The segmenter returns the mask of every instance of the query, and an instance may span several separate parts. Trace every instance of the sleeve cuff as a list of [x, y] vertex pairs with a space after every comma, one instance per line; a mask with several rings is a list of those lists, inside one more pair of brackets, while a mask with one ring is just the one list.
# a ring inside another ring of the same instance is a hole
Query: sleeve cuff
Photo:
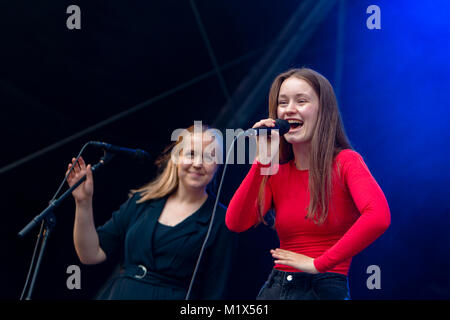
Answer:
[[327, 271], [326, 270], [322, 264], [321, 263], [321, 258], [322, 256], [319, 257], [314, 259], [313, 262], [314, 265], [316, 269], [319, 273], [323, 273]]

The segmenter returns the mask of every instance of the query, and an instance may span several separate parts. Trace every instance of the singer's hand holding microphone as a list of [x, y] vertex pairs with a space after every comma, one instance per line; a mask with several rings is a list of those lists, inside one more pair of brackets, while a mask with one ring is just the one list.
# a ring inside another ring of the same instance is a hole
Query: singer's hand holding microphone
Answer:
[[[271, 142], [272, 138], [277, 138], [278, 142], [280, 136], [285, 134], [289, 131], [290, 127], [288, 121], [280, 119], [275, 120], [271, 118], [266, 118], [268, 119], [263, 119], [257, 122], [253, 125], [252, 129], [266, 129], [268, 134], [266, 135], [267, 141], [267, 149], [270, 154], [271, 162], [274, 158], [279, 152], [272, 153], [270, 152], [271, 148]], [[259, 152], [259, 130], [255, 133], [257, 141], [257, 147], [256, 158], [255, 160], [259, 161], [260, 157]]]

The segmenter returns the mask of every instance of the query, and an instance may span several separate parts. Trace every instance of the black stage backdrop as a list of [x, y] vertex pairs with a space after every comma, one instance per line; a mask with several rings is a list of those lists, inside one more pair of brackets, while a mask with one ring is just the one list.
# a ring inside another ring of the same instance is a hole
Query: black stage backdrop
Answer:
[[[387, 232], [354, 259], [349, 275], [352, 299], [446, 299], [450, 298], [449, 220], [450, 204], [448, 194], [449, 169], [448, 90], [449, 82], [447, 2], [415, 3], [408, 1], [367, 1], [172, 0], [168, 1], [57, 1], [39, 2], [13, 1], [0, 3], [0, 62], [1, 144], [0, 173], [1, 201], [0, 300], [18, 300], [24, 285], [38, 229], [34, 229], [22, 240], [16, 235], [30, 220], [45, 208], [62, 180], [68, 163], [86, 142], [95, 140], [149, 151], [153, 161], [170, 141], [173, 130], [190, 126], [197, 120], [222, 130], [252, 127], [253, 123], [267, 116], [267, 94], [270, 83], [276, 74], [292, 67], [308, 66], [324, 74], [335, 88], [347, 133], [355, 150], [362, 155], [385, 194], [391, 208], [392, 222]], [[36, 300], [91, 300], [117, 266], [112, 261], [96, 266], [83, 266], [76, 257], [72, 236], [74, 201], [70, 198], [56, 210], [56, 227], [49, 239], [33, 295]], [[139, 163], [129, 158], [119, 156], [95, 175], [95, 224], [102, 225], [127, 198], [128, 191], [144, 184], [155, 176], [156, 169], [152, 162]], [[268, 250], [277, 246], [277, 236], [271, 228], [262, 225], [241, 234], [239, 259], [235, 262], [241, 270], [232, 283], [237, 289], [236, 299], [253, 300], [274, 264]], [[249, 164], [229, 165], [220, 200], [226, 206], [249, 168]], [[368, 267], [374, 265], [381, 269], [381, 288], [371, 290], [367, 285]], [[67, 288], [68, 266], [80, 266], [81, 289]], [[96, 163], [103, 153], [89, 148], [84, 157], [90, 163]], [[381, 29], [370, 29], [378, 23], [371, 18], [376, 12], [367, 9], [374, 4], [378, 6]]]

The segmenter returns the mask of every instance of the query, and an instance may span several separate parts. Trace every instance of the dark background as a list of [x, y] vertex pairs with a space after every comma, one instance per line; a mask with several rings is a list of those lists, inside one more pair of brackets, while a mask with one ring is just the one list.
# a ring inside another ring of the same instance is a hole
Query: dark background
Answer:
[[[15, 236], [29, 221], [46, 207], [63, 178], [68, 162], [87, 141], [96, 140], [149, 151], [154, 159], [169, 142], [173, 130], [187, 127], [200, 120], [222, 130], [251, 127], [258, 120], [267, 116], [267, 96], [269, 85], [275, 75], [292, 67], [309, 66], [326, 76], [334, 86], [347, 133], [353, 146], [363, 157], [389, 202], [392, 218], [389, 230], [353, 260], [349, 276], [352, 299], [450, 299], [449, 213], [450, 152], [449, 147], [449, 25], [446, 13], [450, 7], [447, 1], [308, 1], [228, 0], [110, 1], [51, 1], [41, 2], [13, 1], [0, 3], [0, 86], [2, 155], [0, 161], [2, 231], [0, 235], [0, 299], [18, 300], [24, 284], [38, 229], [34, 229], [22, 240]], [[92, 299], [116, 265], [111, 262], [96, 266], [82, 266], [75, 254], [72, 237], [74, 202], [69, 198], [56, 212], [57, 226], [50, 238], [33, 295], [34, 299]], [[142, 185], [155, 176], [153, 163], [140, 164], [126, 157], [117, 157], [95, 177], [94, 207], [96, 224], [102, 225], [127, 198], [128, 190]], [[241, 287], [239, 299], [253, 299], [272, 268], [272, 259], [268, 250], [276, 246], [276, 234], [269, 228], [262, 226], [241, 234], [240, 274], [235, 283]], [[220, 201], [226, 205], [248, 170], [248, 165], [229, 165]], [[74, 264], [81, 266], [82, 290], [67, 290], [67, 267]], [[68, 30], [66, 8], [74, 3], [81, 8], [81, 30]], [[366, 8], [374, 3], [381, 8], [381, 30], [368, 30]], [[366, 285], [369, 265], [378, 265], [381, 270], [381, 290], [369, 290]], [[98, 161], [101, 151], [88, 149], [84, 157], [90, 164]]]

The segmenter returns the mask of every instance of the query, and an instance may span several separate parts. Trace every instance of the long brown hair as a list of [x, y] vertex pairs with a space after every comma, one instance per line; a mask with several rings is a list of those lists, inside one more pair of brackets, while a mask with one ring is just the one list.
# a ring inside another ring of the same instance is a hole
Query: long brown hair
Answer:
[[[277, 119], [278, 97], [279, 91], [282, 84], [285, 80], [291, 77], [295, 77], [306, 81], [313, 89], [319, 98], [319, 105], [317, 122], [311, 142], [309, 166], [309, 183], [310, 201], [307, 211], [307, 218], [319, 225], [323, 223], [327, 218], [332, 190], [332, 167], [335, 156], [343, 149], [352, 149], [344, 129], [339, 110], [336, 97], [332, 86], [326, 78], [314, 70], [307, 68], [302, 68], [298, 69], [291, 69], [278, 75], [273, 82], [269, 92], [269, 117], [273, 119]], [[285, 163], [295, 158], [292, 147], [283, 136], [280, 139], [280, 146], [279, 151], [280, 159], [280, 163]], [[259, 221], [265, 223], [263, 216], [264, 200], [264, 190], [269, 176], [265, 176], [260, 186], [258, 199]]]
[[[172, 152], [174, 151], [178, 153], [181, 151], [181, 144], [183, 141], [184, 136], [180, 135], [176, 141], [167, 146], [156, 160], [155, 165], [157, 166], [158, 172], [156, 178], [138, 189], [134, 189], [130, 190], [130, 194], [141, 193], [141, 197], [136, 203], [140, 203], [144, 202], [148, 200], [161, 198], [172, 194], [177, 190], [179, 183], [179, 179], [177, 169], [177, 164], [172, 159]], [[210, 129], [209, 125], [201, 124], [201, 131], [203, 133]], [[186, 129], [190, 134], [194, 133], [195, 124]]]

